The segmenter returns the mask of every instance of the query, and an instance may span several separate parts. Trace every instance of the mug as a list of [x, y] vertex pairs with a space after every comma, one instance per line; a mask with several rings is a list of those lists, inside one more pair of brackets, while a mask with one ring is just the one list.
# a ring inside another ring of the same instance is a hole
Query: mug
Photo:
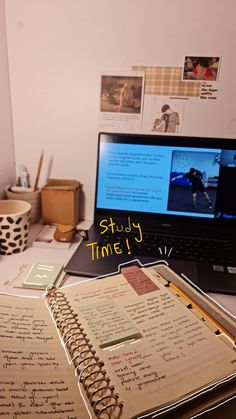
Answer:
[[5, 190], [7, 198], [11, 200], [19, 200], [28, 202], [31, 206], [30, 219], [30, 224], [32, 224], [36, 222], [40, 219], [41, 215], [41, 192], [38, 188], [36, 191], [18, 192], [14, 192], [12, 191], [10, 186], [7, 186]]
[[0, 254], [5, 255], [9, 255], [21, 252], [27, 248], [30, 219], [31, 205], [27, 202], [19, 200], [0, 200]]

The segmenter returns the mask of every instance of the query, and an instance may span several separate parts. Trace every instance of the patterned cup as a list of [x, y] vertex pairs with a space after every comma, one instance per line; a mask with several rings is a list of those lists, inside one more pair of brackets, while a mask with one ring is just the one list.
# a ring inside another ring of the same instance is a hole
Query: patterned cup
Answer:
[[26, 249], [28, 240], [29, 224], [31, 205], [27, 202], [19, 200], [0, 200], [0, 254], [5, 255], [9, 255], [23, 251]]
[[11, 200], [19, 200], [28, 202], [31, 206], [30, 219], [30, 224], [32, 224], [36, 222], [40, 219], [41, 213], [41, 192], [39, 189], [35, 191], [23, 192], [12, 192], [10, 186], [7, 186], [5, 190], [7, 198]]

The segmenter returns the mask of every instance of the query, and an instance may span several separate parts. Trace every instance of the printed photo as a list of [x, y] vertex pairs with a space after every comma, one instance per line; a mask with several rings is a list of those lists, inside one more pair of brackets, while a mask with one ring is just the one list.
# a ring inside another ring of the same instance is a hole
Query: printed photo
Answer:
[[220, 154], [211, 152], [179, 151], [175, 150], [172, 154], [172, 161], [170, 177], [170, 181], [168, 205], [168, 210], [180, 211], [211, 214], [214, 213], [216, 194], [219, 176], [219, 164], [214, 163], [220, 159]]
[[144, 105], [142, 125], [142, 131], [149, 133], [168, 133], [176, 134], [182, 132], [184, 113], [185, 106], [186, 100], [181, 99], [173, 99], [165, 96], [151, 95], [145, 95], [144, 101]]
[[124, 76], [102, 75], [101, 82], [101, 89], [100, 112], [106, 112], [127, 113], [140, 114], [141, 112], [142, 97], [143, 83], [143, 77], [139, 76]]
[[159, 116], [154, 120], [152, 130], [154, 132], [159, 132], [176, 133], [180, 131], [179, 129], [180, 125], [180, 117], [179, 112], [176, 111], [170, 104], [166, 102], [166, 103], [162, 105], [159, 111]]
[[216, 81], [218, 77], [220, 62], [220, 57], [201, 57], [185, 56], [183, 70], [183, 80], [200, 81]]

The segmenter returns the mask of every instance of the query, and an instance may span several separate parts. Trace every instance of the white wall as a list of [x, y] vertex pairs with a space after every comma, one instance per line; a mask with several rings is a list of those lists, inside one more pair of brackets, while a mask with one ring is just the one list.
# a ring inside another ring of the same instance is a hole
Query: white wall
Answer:
[[32, 177], [34, 173], [41, 150], [45, 151], [45, 158], [41, 184], [45, 182], [46, 176], [73, 178], [81, 180], [86, 199], [82, 217], [92, 218], [93, 206], [98, 118], [100, 72], [108, 70], [129, 70], [132, 65], [182, 66], [184, 55], [215, 56], [222, 56], [218, 98], [210, 104], [202, 103], [197, 109], [193, 100], [185, 115], [187, 122], [184, 134], [231, 137], [235, 135], [236, 107], [235, 97], [236, 89], [235, 69], [236, 65], [234, 42], [236, 38], [236, 27], [235, 23], [236, 7], [236, 0], [214, 0], [190, 2], [186, 0], [172, 0], [168, 2], [161, 0], [20, 0], [6, 1], [6, 16], [14, 130], [16, 161], [27, 165]]
[[0, 163], [0, 199], [4, 198], [4, 189], [5, 185], [12, 184], [15, 180], [14, 151], [13, 138], [12, 121], [11, 106], [10, 93], [9, 78], [8, 65], [7, 52], [6, 37], [5, 16], [4, 1], [0, 0], [0, 93]]

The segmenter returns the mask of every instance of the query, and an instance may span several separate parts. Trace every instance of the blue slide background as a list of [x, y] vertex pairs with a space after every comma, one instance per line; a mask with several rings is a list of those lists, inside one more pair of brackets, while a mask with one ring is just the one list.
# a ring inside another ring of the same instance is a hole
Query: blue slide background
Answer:
[[[212, 218], [214, 214], [203, 214], [171, 211], [167, 211], [167, 207], [173, 152], [184, 152], [207, 153], [211, 161], [215, 153], [221, 153], [220, 149], [201, 149], [182, 147], [173, 147], [146, 145], [115, 143], [101, 143], [100, 148], [97, 199], [97, 208], [131, 211], [156, 213], [178, 215], [188, 215]], [[214, 174], [218, 173], [218, 168], [214, 168]]]

